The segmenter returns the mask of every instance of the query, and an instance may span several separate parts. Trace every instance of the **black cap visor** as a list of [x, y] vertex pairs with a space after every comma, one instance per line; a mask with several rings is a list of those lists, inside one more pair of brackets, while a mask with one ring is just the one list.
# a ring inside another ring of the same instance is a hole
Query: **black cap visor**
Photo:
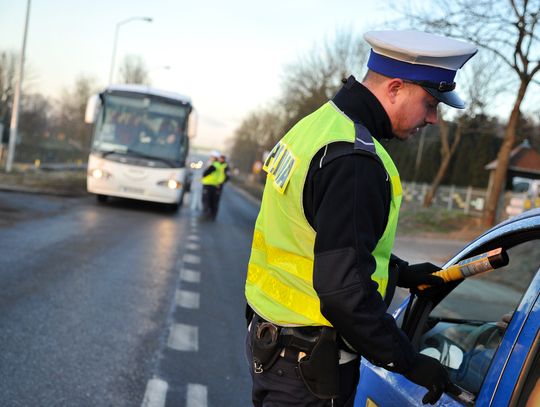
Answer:
[[425, 90], [440, 102], [455, 108], [460, 109], [465, 109], [465, 103], [459, 96], [455, 91], [442, 92], [430, 87], [422, 86], [424, 90]]

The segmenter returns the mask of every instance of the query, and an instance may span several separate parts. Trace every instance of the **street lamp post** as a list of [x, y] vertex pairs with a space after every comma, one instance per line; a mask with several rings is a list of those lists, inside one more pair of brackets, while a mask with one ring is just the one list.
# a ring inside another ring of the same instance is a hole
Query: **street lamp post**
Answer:
[[108, 83], [111, 84], [113, 79], [115, 62], [119, 30], [120, 26], [129, 22], [134, 21], [142, 21], [151, 22], [154, 20], [149, 17], [132, 17], [125, 20], [121, 21], [116, 25], [114, 41], [113, 46], [112, 58], [111, 63]]
[[28, 27], [31, 3], [31, 0], [28, 0], [22, 47], [20, 57], [19, 56], [18, 76], [15, 88], [11, 117], [9, 139], [7, 156], [6, 161], [6, 172], [11, 172], [14, 157], [18, 126], [19, 111], [20, 99], [23, 76], [24, 62]]

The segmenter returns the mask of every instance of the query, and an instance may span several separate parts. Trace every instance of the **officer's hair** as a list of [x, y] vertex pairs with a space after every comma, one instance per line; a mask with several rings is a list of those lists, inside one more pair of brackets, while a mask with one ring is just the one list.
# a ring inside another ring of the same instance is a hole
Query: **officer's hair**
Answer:
[[388, 77], [368, 69], [367, 73], [366, 74], [363, 79], [363, 82], [367, 82], [371, 84], [376, 85], [383, 83], [384, 81], [388, 79]]
[[[386, 80], [391, 79], [390, 77], [383, 75], [368, 69], [368, 70], [362, 81], [364, 84], [368, 84], [374, 86], [380, 85], [384, 83]], [[408, 88], [411, 84], [408, 82], [404, 81], [404, 86]]]

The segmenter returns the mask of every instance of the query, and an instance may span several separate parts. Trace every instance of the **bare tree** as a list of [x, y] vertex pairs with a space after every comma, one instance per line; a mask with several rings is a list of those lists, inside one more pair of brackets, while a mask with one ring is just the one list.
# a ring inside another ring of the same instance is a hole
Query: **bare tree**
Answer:
[[147, 68], [143, 58], [138, 55], [126, 55], [120, 67], [120, 82], [123, 83], [139, 84], [150, 85], [149, 72]]
[[351, 30], [343, 30], [338, 32], [332, 40], [326, 40], [321, 44], [317, 44], [307, 53], [300, 57], [294, 62], [284, 67], [282, 86], [282, 94], [276, 102], [267, 107], [259, 109], [249, 114], [243, 121], [235, 133], [231, 149], [231, 158], [235, 163], [237, 167], [249, 170], [254, 161], [262, 159], [262, 153], [271, 149], [283, 134], [291, 128], [298, 120], [314, 111], [330, 99], [341, 85], [341, 79], [353, 73], [361, 74], [367, 57], [368, 49], [365, 43], [361, 38], [354, 35]]
[[437, 172], [433, 180], [430, 188], [424, 198], [423, 206], [428, 207], [430, 206], [439, 186], [446, 175], [451, 160], [461, 140], [463, 128], [464, 118], [463, 116], [459, 117], [455, 129], [453, 136], [452, 145], [449, 144], [449, 123], [440, 114], [439, 123], [439, 132], [441, 143], [441, 161]]
[[283, 129], [282, 130], [283, 117], [279, 109], [275, 107], [267, 107], [269, 108], [260, 109], [249, 114], [242, 122], [239, 128], [235, 131], [234, 140], [231, 147], [231, 159], [239, 169], [249, 172], [253, 163], [257, 160], [262, 160], [264, 152], [270, 150], [282, 135]]
[[[504, 91], [505, 84], [495, 78], [497, 66], [484, 56], [480, 56], [470, 63], [464, 72], [463, 82], [465, 85], [465, 89], [464, 93], [467, 104], [466, 110], [458, 116], [452, 126], [445, 117], [440, 108], [439, 111], [439, 133], [441, 144], [441, 160], [439, 168], [432, 182], [431, 186], [424, 199], [423, 206], [429, 208], [436, 194], [438, 188], [445, 177], [452, 159], [459, 145], [463, 133], [467, 131], [466, 127], [468, 122], [467, 118], [471, 118], [477, 115], [484, 115], [489, 100], [493, 98], [495, 94]], [[454, 127], [452, 143], [450, 145], [450, 128]]]
[[508, 68], [518, 83], [512, 108], [509, 115], [502, 144], [497, 156], [498, 164], [489, 193], [484, 214], [484, 224], [489, 227], [495, 223], [499, 198], [504, 188], [509, 162], [509, 157], [516, 140], [516, 128], [519, 118], [521, 105], [529, 86], [540, 69], [540, 34], [537, 21], [540, 17], [540, 0], [445, 0], [439, 2], [436, 10], [407, 11], [407, 16], [415, 26], [422, 25], [439, 32], [468, 40], [487, 50]]
[[26, 94], [22, 102], [19, 130], [26, 143], [35, 145], [39, 143], [48, 129], [50, 116], [53, 110], [49, 99], [38, 93], [33, 94]]
[[84, 117], [87, 100], [96, 90], [95, 80], [92, 77], [80, 76], [71, 89], [64, 89], [57, 104], [55, 132], [65, 134], [68, 142], [79, 150], [84, 154], [88, 153], [90, 146], [90, 130], [88, 125], [84, 123]]
[[287, 121], [284, 126], [286, 130], [293, 126], [298, 120], [314, 111], [330, 99], [341, 85], [341, 79], [345, 78], [351, 74], [360, 74], [364, 67], [369, 49], [361, 37], [356, 35], [350, 30], [343, 30], [337, 32], [333, 39], [327, 39], [321, 44], [315, 45], [307, 54], [300, 56], [298, 60], [285, 67], [283, 78], [283, 94], [281, 102], [287, 113]]

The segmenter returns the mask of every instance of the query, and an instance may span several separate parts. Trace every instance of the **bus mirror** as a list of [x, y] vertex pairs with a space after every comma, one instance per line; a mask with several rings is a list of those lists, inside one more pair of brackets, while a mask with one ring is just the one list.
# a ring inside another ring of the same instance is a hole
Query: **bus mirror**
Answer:
[[100, 100], [99, 95], [96, 94], [91, 96], [88, 100], [85, 113], [85, 123], [91, 124], [95, 122], [97, 118], [98, 113], [100, 106]]
[[193, 138], [196, 136], [198, 121], [198, 117], [197, 110], [193, 109], [190, 114], [188, 121], [188, 129], [187, 133], [189, 138]]

